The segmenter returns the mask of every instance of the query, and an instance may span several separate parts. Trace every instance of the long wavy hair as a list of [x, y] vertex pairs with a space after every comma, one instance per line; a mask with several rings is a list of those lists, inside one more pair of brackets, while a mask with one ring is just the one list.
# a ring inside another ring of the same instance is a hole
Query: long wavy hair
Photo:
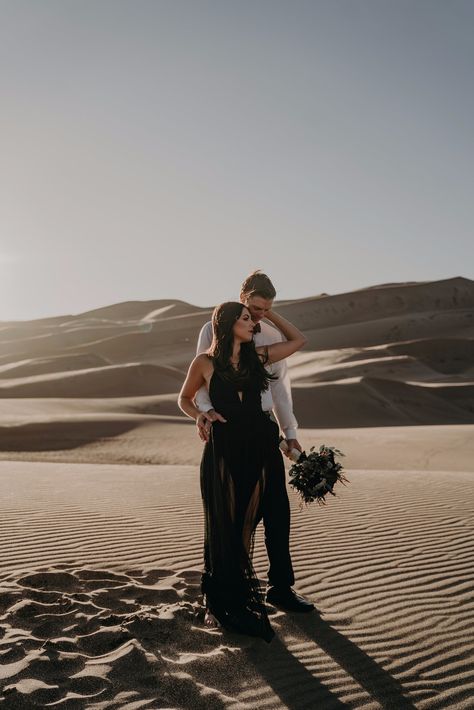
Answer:
[[253, 340], [247, 343], [241, 342], [239, 370], [235, 370], [231, 363], [231, 359], [233, 352], [233, 343], [234, 339], [233, 326], [240, 317], [245, 306], [241, 303], [231, 301], [217, 305], [212, 314], [213, 340], [208, 353], [212, 359], [215, 369], [222, 378], [233, 382], [238, 386], [244, 385], [252, 381], [262, 390], [268, 389], [269, 382], [278, 378], [266, 370], [264, 366], [267, 360], [261, 358], [257, 352]]

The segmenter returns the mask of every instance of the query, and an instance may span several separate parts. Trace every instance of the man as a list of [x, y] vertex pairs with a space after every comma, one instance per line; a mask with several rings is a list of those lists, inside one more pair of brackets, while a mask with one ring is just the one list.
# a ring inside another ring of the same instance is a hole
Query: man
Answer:
[[[268, 573], [269, 585], [266, 597], [268, 602], [287, 611], [310, 612], [315, 606], [293, 591], [294, 577], [289, 548], [290, 516], [289, 504], [284, 477], [269, 476], [262, 504], [266, 546], [270, 565]], [[255, 271], [246, 278], [241, 287], [240, 301], [246, 305], [255, 324], [254, 339], [256, 346], [265, 346], [282, 340], [281, 333], [263, 319], [272, 306], [276, 291], [269, 277], [259, 271]], [[270, 366], [269, 370], [279, 378], [272, 380], [269, 389], [262, 393], [262, 409], [272, 416], [274, 410], [280, 429], [284, 432], [289, 451], [295, 448], [302, 451], [296, 435], [297, 422], [294, 416], [290, 382], [285, 359]], [[200, 438], [206, 442], [209, 437], [209, 431], [213, 421], [225, 421], [221, 415], [213, 409], [207, 389], [203, 387], [196, 395], [195, 402], [201, 413], [196, 422]], [[197, 355], [209, 350], [212, 340], [212, 323], [208, 322], [202, 327], [198, 340]]]

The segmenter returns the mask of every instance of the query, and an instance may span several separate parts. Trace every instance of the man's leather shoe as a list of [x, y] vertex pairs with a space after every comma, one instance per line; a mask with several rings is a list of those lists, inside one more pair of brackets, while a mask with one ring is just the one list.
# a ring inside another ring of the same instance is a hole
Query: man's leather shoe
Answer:
[[313, 604], [294, 592], [290, 587], [272, 587], [267, 591], [266, 600], [273, 605], [286, 611], [291, 611], [307, 613], [315, 609], [314, 603]]

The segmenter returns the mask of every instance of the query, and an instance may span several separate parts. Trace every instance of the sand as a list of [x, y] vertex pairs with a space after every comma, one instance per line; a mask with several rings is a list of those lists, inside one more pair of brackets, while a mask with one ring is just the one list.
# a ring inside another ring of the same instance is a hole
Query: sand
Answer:
[[[203, 525], [198, 468], [202, 447], [193, 425], [180, 415], [175, 399], [193, 352], [198, 331], [211, 310], [172, 300], [119, 303], [82, 314], [0, 325], [0, 700], [2, 708], [172, 708], [321, 709], [342, 708], [474, 708], [474, 543], [474, 283], [461, 277], [437, 282], [383, 285], [350, 293], [284, 302], [278, 308], [306, 331], [308, 346], [289, 361], [300, 440], [304, 447], [324, 443], [342, 448], [349, 483], [324, 505], [301, 508], [296, 494], [288, 488], [292, 513], [291, 544], [297, 591], [315, 602], [316, 611], [305, 616], [269, 608], [276, 635], [271, 643], [229, 632], [205, 629], [199, 584], [202, 564]], [[262, 585], [266, 584], [267, 560], [261, 527], [257, 529], [254, 562]]]
[[[292, 511], [291, 547], [298, 591], [314, 601], [318, 611], [306, 616], [273, 610], [271, 620], [277, 635], [270, 644], [226, 631], [204, 629], [199, 588], [203, 530], [197, 466], [140, 466], [15, 462], [2, 462], [0, 601], [0, 674], [4, 707], [297, 708], [472, 708], [474, 681], [472, 628], [474, 619], [472, 472], [349, 470], [349, 483], [324, 507], [312, 506], [300, 510], [295, 492], [289, 491]], [[259, 578], [265, 583], [267, 560], [259, 527], [254, 558]]]

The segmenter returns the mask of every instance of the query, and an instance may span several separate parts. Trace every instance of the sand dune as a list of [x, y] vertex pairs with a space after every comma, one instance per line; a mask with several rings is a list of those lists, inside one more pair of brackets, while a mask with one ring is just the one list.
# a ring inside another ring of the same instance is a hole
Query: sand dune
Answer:
[[[473, 538], [470, 520], [473, 481], [471, 473], [415, 471], [398, 472], [351, 470], [351, 481], [327, 507], [299, 510], [296, 496], [290, 491], [292, 514], [292, 550], [298, 590], [314, 600], [318, 611], [309, 615], [286, 614], [269, 607], [276, 635], [271, 644], [222, 630], [205, 630], [199, 588], [202, 549], [202, 516], [196, 467], [125, 467], [19, 463], [0, 463], [2, 516], [0, 531], [8, 541], [0, 561], [1, 668], [0, 697], [4, 708], [63, 707], [86, 708], [147, 707], [278, 709], [344, 708], [471, 708], [473, 679], [471, 627], [474, 621]], [[262, 535], [258, 530], [254, 557], [257, 573], [264, 583], [267, 564]]]
[[388, 346], [388, 350], [393, 353], [401, 353], [416, 358], [438, 372], [448, 374], [457, 374], [462, 373], [473, 367], [474, 361], [474, 338], [438, 338], [436, 339], [417, 340], [393, 344]]
[[9, 427], [0, 427], [0, 434], [3, 452], [15, 451], [30, 452], [41, 452], [68, 451], [118, 436], [136, 427], [138, 423], [133, 418], [115, 414], [105, 418], [94, 416], [83, 416], [79, 418], [59, 419], [52, 418], [45, 421], [40, 421], [17, 424]]
[[358, 347], [364, 347], [422, 338], [436, 338], [441, 333], [446, 336], [451, 337], [474, 338], [474, 322], [473, 307], [468, 309], [453, 311], [438, 311], [421, 313], [410, 316], [403, 315], [390, 317], [373, 318], [362, 323], [352, 322], [342, 325], [308, 329], [305, 333], [308, 338], [308, 347], [316, 351], [335, 348]]
[[[34, 398], [0, 399], [0, 422], [5, 425], [20, 423], [26, 418], [33, 420], [38, 420], [79, 418], [84, 415], [99, 414], [167, 414], [174, 415], [180, 413], [176, 400], [175, 394], [169, 394], [137, 397], [91, 398]], [[187, 424], [191, 422], [183, 419]]]
[[[144, 352], [156, 344], [171, 344], [175, 342], [186, 342], [190, 328], [198, 331], [212, 311], [177, 302], [152, 301], [119, 304], [103, 309], [99, 309], [99, 313], [105, 312], [110, 318], [90, 317], [91, 312], [74, 317], [68, 316], [61, 321], [49, 325], [40, 321], [26, 322], [0, 328], [1, 362], [10, 362], [21, 359], [26, 352], [29, 357], [39, 357], [47, 355], [60, 355], [69, 356], [72, 349], [75, 353], [92, 352], [99, 355], [111, 352], [111, 362], [124, 362], [138, 355], [143, 356]], [[154, 330], [156, 323], [161, 323], [159, 332]], [[121, 344], [125, 342], [125, 352], [122, 352]], [[168, 304], [157, 308], [152, 307], [163, 303]], [[101, 347], [102, 343], [106, 352], [102, 354]], [[115, 314], [116, 320], [110, 320]], [[127, 338], [128, 334], [136, 337]]]
[[[0, 325], [0, 565], [0, 705], [7, 710], [53, 707], [102, 710], [150, 708], [307, 710], [340, 708], [446, 710], [471, 709], [473, 693], [474, 551], [472, 517], [474, 442], [474, 282], [458, 278], [428, 283], [387, 284], [348, 293], [282, 302], [278, 308], [306, 331], [308, 346], [289, 361], [300, 440], [305, 448], [324, 443], [342, 448], [349, 482], [327, 506], [300, 509], [298, 497], [289, 491], [292, 514], [291, 544], [297, 591], [314, 600], [318, 611], [304, 617], [270, 609], [276, 636], [271, 643], [204, 627], [200, 583], [203, 535], [198, 466], [203, 448], [192, 423], [180, 414], [175, 400], [195, 348], [196, 336], [212, 310], [173, 300], [119, 303], [85, 313]], [[257, 531], [254, 564], [264, 584], [267, 561], [261, 526]]]
[[151, 314], [158, 315], [158, 312], [169, 315], [171, 311], [173, 316], [179, 316], [205, 310], [182, 301], [170, 299], [162, 299], [150, 301], [135, 301], [123, 302], [85, 312], [78, 316], [81, 320], [88, 317], [101, 318], [107, 318], [111, 320], [115, 320], [125, 318], [133, 320], [149, 318]]
[[360, 359], [354, 362], [343, 362], [331, 366], [321, 367], [316, 358], [304, 367], [299, 367], [296, 373], [295, 368], [291, 368], [291, 382], [300, 384], [310, 382], [338, 381], [344, 379], [368, 376], [399, 380], [432, 380], [437, 377], [434, 371], [412, 357], [402, 355]]
[[437, 388], [372, 377], [364, 377], [310, 385], [295, 385], [293, 389], [293, 400], [300, 425], [304, 427], [317, 427], [360, 426], [394, 425], [458, 423], [472, 423], [474, 415], [471, 388], [466, 388], [463, 384]]
[[87, 353], [83, 354], [58, 356], [42, 358], [32, 358], [21, 361], [0, 365], [0, 376], [1, 380], [21, 377], [36, 376], [47, 373], [64, 372], [70, 370], [88, 369], [110, 365], [108, 361], [101, 357], [93, 353]]
[[462, 278], [454, 278], [441, 281], [420, 283], [375, 286], [343, 294], [303, 299], [286, 303], [282, 309], [288, 317], [296, 322], [301, 329], [332, 327], [359, 322], [363, 323], [381, 318], [386, 319], [399, 316], [412, 316], [425, 313], [433, 314], [447, 312], [472, 311], [474, 303], [474, 281]]
[[182, 360], [188, 363], [195, 351], [195, 344], [200, 328], [209, 319], [211, 312], [207, 312], [170, 318], [155, 322], [140, 321], [122, 327], [113, 334], [110, 329], [87, 330], [82, 336], [80, 330], [74, 331], [74, 336], [69, 338], [67, 333], [54, 333], [49, 336], [19, 342], [15, 348], [5, 345], [3, 362], [18, 360], [25, 352], [25, 347], [31, 357], [39, 357], [50, 354], [63, 355], [88, 353], [92, 352], [114, 363], [122, 363], [138, 359], [150, 362], [162, 362], [162, 357], [169, 357], [168, 350], [174, 346], [175, 354], [179, 359], [178, 366]]
[[[474, 421], [469, 388], [474, 384], [474, 283], [466, 279], [456, 278], [437, 282], [384, 285], [333, 296], [326, 295], [281, 303], [279, 309], [303, 328], [308, 338], [306, 350], [290, 359], [289, 365], [294, 384], [298, 418], [304, 426], [362, 426], [431, 423], [466, 423]], [[177, 393], [188, 365], [194, 354], [197, 333], [212, 311], [175, 300], [118, 303], [76, 315], [23, 323], [3, 323], [0, 332], [0, 396], [4, 398], [69, 398], [134, 397]], [[444, 389], [427, 388], [442, 383]]]
[[103, 323], [129, 320], [134, 321], [145, 317], [152, 312], [165, 308], [173, 309], [176, 314], [190, 313], [203, 309], [179, 300], [162, 299], [147, 301], [128, 301], [97, 308], [74, 315], [69, 314], [37, 319], [33, 321], [18, 321], [14, 322], [0, 321], [0, 330], [7, 328], [14, 328], [24, 332], [36, 328], [49, 328], [53, 326], [70, 325], [76, 323]]
[[43, 397], [47, 396], [60, 397], [118, 397], [148, 394], [162, 394], [178, 390], [184, 378], [184, 374], [175, 368], [137, 363], [129, 363], [122, 365], [110, 365], [97, 368], [89, 368], [75, 371], [57, 372], [47, 374], [7, 380], [6, 382], [0, 382], [0, 397]]
[[122, 325], [103, 325], [91, 327], [63, 329], [57, 329], [30, 337], [18, 338], [12, 341], [3, 341], [2, 348], [4, 355], [9, 357], [11, 361], [19, 358], [25, 353], [36, 358], [47, 355], [66, 355], [77, 346], [81, 347], [85, 344], [89, 345], [101, 340], [130, 332], [139, 333], [142, 328], [136, 323]]
[[385, 357], [390, 355], [411, 357], [422, 362], [435, 371], [446, 374], [457, 374], [465, 372], [474, 363], [474, 339], [467, 338], [427, 338], [404, 341], [387, 345], [381, 345], [373, 348], [351, 349], [334, 351], [339, 355], [340, 362], [348, 362], [368, 358]]

